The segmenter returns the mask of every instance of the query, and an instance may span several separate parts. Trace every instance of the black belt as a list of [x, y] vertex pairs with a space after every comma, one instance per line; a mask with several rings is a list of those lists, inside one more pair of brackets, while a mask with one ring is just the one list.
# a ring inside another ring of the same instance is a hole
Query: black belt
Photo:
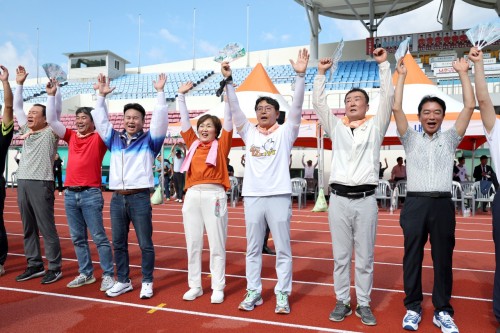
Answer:
[[451, 192], [441, 192], [437, 191], [425, 192], [418, 192], [408, 191], [406, 196], [409, 197], [422, 197], [441, 198], [450, 198], [452, 197]]
[[114, 192], [121, 195], [126, 196], [136, 194], [145, 191], [149, 191], [149, 188], [138, 188], [140, 189], [136, 189], [120, 190], [115, 190]]
[[75, 192], [81, 192], [91, 188], [90, 186], [72, 186], [70, 187], [66, 187], [67, 190]]
[[367, 197], [372, 195], [375, 194], [375, 189], [374, 189], [372, 190], [371, 190], [363, 192], [340, 192], [336, 190], [331, 190], [331, 193], [335, 195], [345, 197], [351, 199], [359, 199]]

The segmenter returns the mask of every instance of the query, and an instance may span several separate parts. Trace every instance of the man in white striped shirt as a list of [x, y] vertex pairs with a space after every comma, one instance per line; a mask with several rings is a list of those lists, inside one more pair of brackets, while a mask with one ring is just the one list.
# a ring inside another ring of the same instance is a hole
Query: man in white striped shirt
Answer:
[[409, 330], [417, 330], [422, 314], [421, 303], [423, 299], [421, 278], [424, 247], [429, 237], [432, 245], [431, 251], [434, 269], [434, 285], [432, 296], [434, 308], [433, 324], [441, 328], [443, 333], [459, 333], [452, 317], [454, 312], [450, 303], [453, 279], [452, 272], [452, 259], [455, 242], [455, 207], [451, 197], [453, 164], [456, 148], [462, 139], [474, 110], [475, 99], [468, 73], [468, 62], [463, 58], [453, 63], [453, 67], [458, 74], [462, 83], [464, 106], [453, 127], [445, 131], [441, 131], [441, 125], [444, 119], [446, 108], [445, 102], [436, 96], [425, 96], [418, 106], [418, 116], [424, 133], [417, 132], [410, 127], [402, 108], [403, 89], [407, 71], [401, 58], [397, 65], [398, 79], [395, 92], [393, 111], [399, 136], [406, 152], [407, 166], [407, 196], [400, 218], [400, 224], [403, 230], [404, 244], [403, 272], [405, 297], [404, 302], [407, 311], [402, 324], [403, 328]]

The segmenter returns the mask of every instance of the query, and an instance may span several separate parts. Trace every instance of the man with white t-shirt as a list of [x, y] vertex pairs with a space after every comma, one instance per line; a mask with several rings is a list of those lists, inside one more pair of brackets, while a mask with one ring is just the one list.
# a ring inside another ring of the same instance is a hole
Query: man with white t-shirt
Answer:
[[469, 175], [467, 174], [467, 170], [465, 166], [465, 156], [464, 158], [463, 156], [458, 158], [458, 163], [456, 166], [458, 170], [457, 176], [459, 177], [460, 181], [461, 182], [470, 180], [469, 179]]
[[255, 105], [256, 116], [258, 122], [257, 126], [250, 123], [241, 109], [231, 81], [231, 70], [228, 63], [222, 65], [225, 79], [228, 98], [235, 126], [246, 147], [246, 162], [242, 193], [244, 197], [246, 232], [247, 241], [246, 264], [247, 292], [245, 298], [239, 305], [239, 310], [252, 311], [254, 307], [263, 303], [261, 295], [262, 289], [261, 275], [263, 242], [267, 223], [272, 233], [276, 251], [276, 263], [277, 283], [274, 289], [276, 296], [275, 313], [284, 314], [291, 313], [288, 299], [292, 288], [292, 256], [290, 242], [291, 197], [292, 190], [289, 169], [290, 153], [299, 131], [305, 85], [305, 74], [309, 58], [308, 50], [304, 49], [299, 51], [297, 62], [290, 61], [297, 74], [293, 102], [283, 125], [278, 125], [277, 120], [280, 114], [279, 104], [275, 99], [265, 96], [258, 98]]

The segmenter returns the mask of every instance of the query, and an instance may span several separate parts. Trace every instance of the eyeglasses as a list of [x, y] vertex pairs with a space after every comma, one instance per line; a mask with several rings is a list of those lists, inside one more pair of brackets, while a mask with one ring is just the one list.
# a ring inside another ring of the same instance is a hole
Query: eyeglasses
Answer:
[[267, 106], [261, 106], [257, 107], [256, 112], [261, 113], [270, 113], [274, 111], [276, 109], [273, 106], [269, 105]]

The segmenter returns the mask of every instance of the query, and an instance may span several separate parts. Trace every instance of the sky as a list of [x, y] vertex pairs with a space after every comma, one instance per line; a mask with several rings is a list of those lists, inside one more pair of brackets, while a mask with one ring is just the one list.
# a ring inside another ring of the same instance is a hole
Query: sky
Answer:
[[[229, 42], [237, 42], [247, 47], [247, 7], [249, 12], [248, 31], [249, 50], [253, 51], [310, 44], [310, 30], [304, 8], [292, 0], [234, 0], [230, 1], [190, 0], [177, 1], [167, 0], [131, 1], [97, 0], [76, 1], [0, 0], [0, 6], [2, 13], [0, 35], [0, 62], [13, 72], [17, 65], [25, 65], [32, 78], [36, 77], [37, 64], [55, 63], [67, 68], [67, 59], [63, 53], [109, 50], [128, 60], [128, 67], [144, 66], [193, 58], [193, 41], [195, 58], [214, 56]], [[417, 10], [396, 17], [386, 18], [379, 28], [378, 36], [440, 30], [441, 25], [436, 18], [440, 0], [434, 0], [429, 4]], [[367, 38], [369, 34], [359, 21], [338, 20], [327, 17], [320, 17], [321, 30], [319, 42], [326, 43]], [[460, 0], [455, 0], [454, 29], [466, 29], [478, 23], [490, 21], [498, 17], [494, 10], [475, 7]], [[39, 69], [39, 76], [44, 77], [43, 69]]]

